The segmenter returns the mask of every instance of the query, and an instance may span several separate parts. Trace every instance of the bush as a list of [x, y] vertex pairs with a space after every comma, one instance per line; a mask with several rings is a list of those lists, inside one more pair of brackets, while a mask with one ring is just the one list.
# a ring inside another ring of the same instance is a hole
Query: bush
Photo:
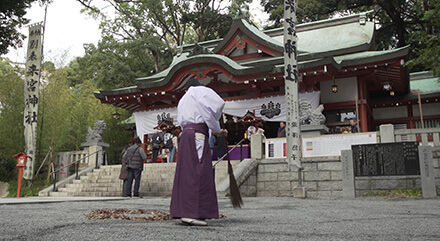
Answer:
[[2, 157], [0, 157], [0, 181], [7, 182], [8, 182], [15, 179], [13, 178], [17, 178], [18, 169], [16, 166], [16, 162], [14, 158], [12, 157], [8, 158]]
[[[420, 188], [403, 188], [399, 189], [394, 189], [386, 190], [374, 191], [372, 190], [365, 193], [360, 196], [364, 197], [387, 197], [392, 198], [413, 197], [422, 197], [422, 189]], [[440, 196], [440, 188], [436, 187], [437, 192], [437, 196]]]
[[[32, 180], [28, 180], [22, 179], [20, 193], [20, 197], [33, 196], [38, 196], [39, 191], [51, 185], [51, 182], [47, 180], [44, 178], [45, 179], [34, 180], [32, 183]], [[8, 196], [11, 197], [16, 197], [17, 193], [17, 189], [18, 181], [19, 180], [9, 181], [8, 192], [9, 192]]]

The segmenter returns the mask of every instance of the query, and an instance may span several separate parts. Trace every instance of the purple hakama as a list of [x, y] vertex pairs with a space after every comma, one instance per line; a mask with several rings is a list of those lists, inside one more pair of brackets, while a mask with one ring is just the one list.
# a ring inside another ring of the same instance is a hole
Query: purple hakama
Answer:
[[[209, 137], [207, 124], [202, 123], [197, 124], [187, 124], [184, 128], [179, 141], [178, 161], [177, 163], [170, 207], [171, 217], [176, 218], [215, 219], [219, 218], [218, 209], [218, 205], [211, 156], [208, 141]], [[205, 134], [202, 158], [200, 161], [196, 150], [195, 137], [195, 132]]]

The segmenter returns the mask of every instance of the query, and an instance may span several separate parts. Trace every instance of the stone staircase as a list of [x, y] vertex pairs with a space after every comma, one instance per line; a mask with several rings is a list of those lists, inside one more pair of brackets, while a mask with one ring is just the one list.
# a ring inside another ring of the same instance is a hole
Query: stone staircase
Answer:
[[[73, 182], [66, 184], [62, 187], [58, 187], [58, 191], [40, 192], [40, 196], [122, 196], [122, 189], [123, 181], [119, 180], [119, 176], [121, 165], [110, 165], [108, 166], [102, 166], [98, 169], [95, 169], [85, 175], [81, 176], [79, 180], [73, 180]], [[171, 196], [175, 171], [176, 163], [149, 163], [144, 165], [144, 170], [142, 174], [140, 189], [140, 194], [143, 196]], [[215, 179], [217, 184], [227, 177], [227, 161], [223, 161], [216, 165], [215, 172]], [[232, 161], [232, 165], [235, 166], [240, 162], [238, 161]]]

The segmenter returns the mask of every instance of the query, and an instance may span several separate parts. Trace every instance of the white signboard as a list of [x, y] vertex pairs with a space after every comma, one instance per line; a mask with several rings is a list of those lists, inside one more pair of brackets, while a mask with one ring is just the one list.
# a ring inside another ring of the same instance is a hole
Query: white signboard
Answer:
[[324, 135], [317, 137], [302, 137], [302, 157], [311, 157], [334, 156], [341, 156], [341, 150], [351, 150], [351, 145], [372, 144], [378, 143], [377, 136], [376, 132], [367, 132], [363, 133], [346, 134], [330, 135]]
[[286, 158], [287, 153], [286, 146], [286, 138], [277, 138], [273, 139], [266, 139], [265, 146], [265, 151], [266, 157], [267, 159]]

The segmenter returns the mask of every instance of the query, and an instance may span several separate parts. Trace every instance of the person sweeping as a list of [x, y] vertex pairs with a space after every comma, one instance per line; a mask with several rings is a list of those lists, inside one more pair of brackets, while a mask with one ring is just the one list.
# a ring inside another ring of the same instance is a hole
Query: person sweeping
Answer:
[[220, 128], [219, 122], [225, 102], [216, 92], [209, 88], [201, 85], [198, 80], [193, 78], [189, 80], [186, 85], [186, 92], [179, 102], [177, 107], [178, 115], [177, 120], [183, 131], [180, 136], [178, 158], [176, 169], [170, 207], [170, 214], [172, 218], [180, 218], [182, 222], [192, 225], [207, 226], [205, 219], [218, 219], [219, 217], [217, 197], [212, 166], [212, 159], [208, 141], [209, 141], [209, 130], [215, 135], [220, 136], [224, 136], [227, 131]]

